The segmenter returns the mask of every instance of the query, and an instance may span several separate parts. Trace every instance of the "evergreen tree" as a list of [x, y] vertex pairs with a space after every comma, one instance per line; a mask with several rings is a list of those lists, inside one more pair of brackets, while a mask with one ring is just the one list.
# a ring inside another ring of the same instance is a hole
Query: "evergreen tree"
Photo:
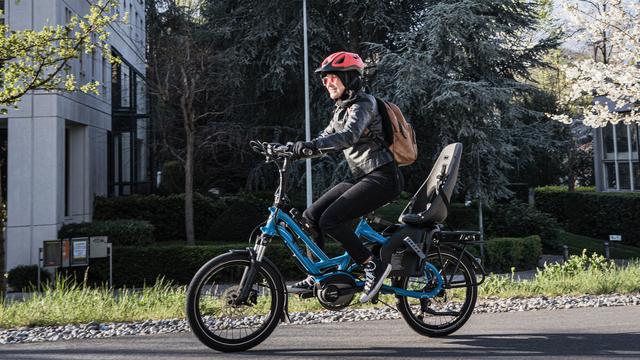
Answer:
[[539, 18], [539, 4], [535, 1], [509, 0], [432, 0], [426, 2], [426, 7], [411, 30], [397, 34], [394, 40], [395, 50], [381, 44], [373, 45], [371, 50], [381, 55], [374, 73], [374, 88], [380, 93], [384, 93], [405, 111], [416, 127], [421, 158], [417, 168], [412, 169], [412, 184], [423, 179], [431, 165], [429, 156], [448, 143], [459, 141], [464, 144], [463, 167], [460, 182], [468, 197], [500, 198], [509, 195], [507, 174], [518, 157], [527, 157], [526, 149], [550, 145], [547, 140], [548, 126], [540, 107], [536, 108], [533, 98], [542, 95], [533, 85], [527, 83], [530, 68], [544, 66], [542, 57], [548, 50], [557, 46], [558, 38], [555, 34], [540, 35], [537, 41], [527, 43], [525, 35], [536, 31]]

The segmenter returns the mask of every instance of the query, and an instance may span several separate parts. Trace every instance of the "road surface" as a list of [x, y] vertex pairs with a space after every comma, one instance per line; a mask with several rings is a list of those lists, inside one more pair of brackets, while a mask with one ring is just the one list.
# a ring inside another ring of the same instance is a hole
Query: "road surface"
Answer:
[[113, 360], [182, 359], [325, 359], [329, 358], [380, 359], [515, 359], [640, 359], [640, 306], [559, 310], [474, 315], [461, 330], [445, 338], [428, 338], [416, 334], [401, 320], [368, 321], [360, 322], [281, 326], [261, 345], [245, 353], [222, 354], [205, 347], [190, 333], [124, 337], [90, 340], [76, 340], [30, 344], [0, 345], [0, 359], [22, 360], [87, 359]]

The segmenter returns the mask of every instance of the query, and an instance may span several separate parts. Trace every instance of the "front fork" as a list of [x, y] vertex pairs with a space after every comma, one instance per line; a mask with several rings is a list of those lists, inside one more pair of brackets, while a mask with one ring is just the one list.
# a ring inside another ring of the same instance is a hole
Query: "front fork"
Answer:
[[236, 305], [246, 304], [251, 291], [256, 274], [263, 258], [268, 241], [264, 236], [260, 236], [257, 240], [256, 243], [252, 249], [248, 249], [250, 257], [250, 267], [245, 268], [239, 286], [240, 293], [234, 301]]

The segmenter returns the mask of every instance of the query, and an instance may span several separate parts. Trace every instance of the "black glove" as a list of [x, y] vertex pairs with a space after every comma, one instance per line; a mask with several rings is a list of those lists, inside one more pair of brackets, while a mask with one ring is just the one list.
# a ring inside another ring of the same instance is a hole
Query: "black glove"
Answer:
[[312, 151], [316, 151], [317, 148], [315, 144], [312, 142], [296, 141], [293, 146], [292, 151], [296, 156], [300, 157], [309, 156], [309, 154], [305, 154], [303, 150], [308, 149]]

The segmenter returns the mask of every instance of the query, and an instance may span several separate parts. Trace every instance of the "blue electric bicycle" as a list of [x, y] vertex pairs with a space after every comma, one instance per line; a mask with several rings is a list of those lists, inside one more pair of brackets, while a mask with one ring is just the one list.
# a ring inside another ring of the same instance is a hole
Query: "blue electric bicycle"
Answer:
[[[269, 243], [275, 240], [283, 241], [303, 270], [315, 278], [314, 290], [299, 294], [301, 298], [315, 297], [324, 308], [335, 311], [348, 307], [356, 294], [364, 288], [362, 268], [353, 262], [347, 253], [330, 259], [304, 230], [306, 225], [296, 209], [287, 210], [288, 167], [295, 158], [288, 145], [251, 142], [252, 148], [279, 167], [279, 183], [268, 219], [253, 236], [254, 247], [230, 251], [209, 261], [196, 273], [187, 290], [186, 312], [189, 325], [199, 340], [212, 349], [227, 352], [247, 350], [264, 341], [281, 321], [289, 321], [287, 306], [289, 294], [283, 278], [275, 264], [265, 255]], [[441, 223], [446, 219], [448, 202], [456, 182], [463, 145], [456, 143], [443, 149], [430, 174], [404, 210], [397, 224], [389, 223], [372, 215], [362, 218], [356, 227], [356, 233], [368, 247], [384, 261], [392, 264], [392, 271], [379, 292], [380, 301], [388, 294], [395, 295], [396, 308], [411, 328], [422, 335], [433, 337], [448, 335], [460, 328], [469, 318], [475, 305], [478, 285], [484, 281], [485, 273], [479, 262], [466, 250], [467, 246], [479, 243], [477, 232], [461, 231], [443, 231]], [[372, 225], [384, 227], [380, 232], [373, 230]], [[313, 256], [308, 256], [305, 247]]]

